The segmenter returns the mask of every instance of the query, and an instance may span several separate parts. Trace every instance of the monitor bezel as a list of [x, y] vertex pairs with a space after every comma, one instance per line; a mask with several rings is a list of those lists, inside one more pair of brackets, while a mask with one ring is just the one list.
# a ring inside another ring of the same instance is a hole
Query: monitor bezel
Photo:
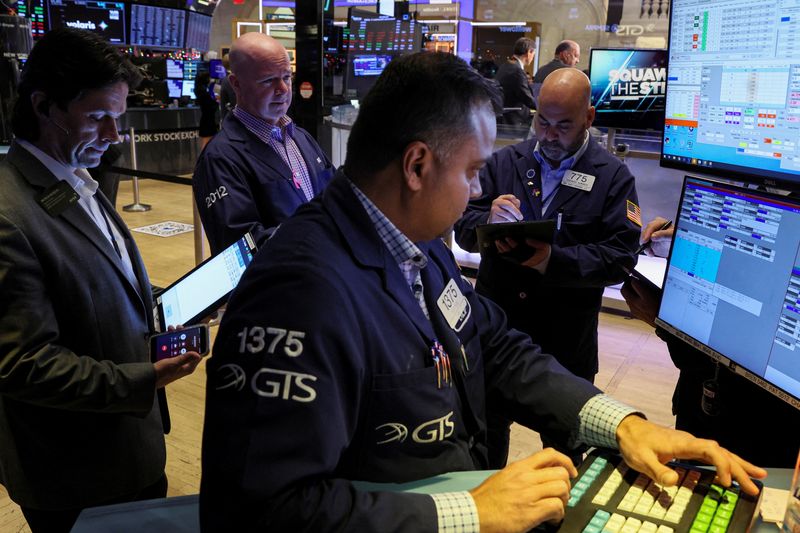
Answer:
[[[655, 325], [694, 347], [730, 371], [747, 379], [799, 410], [800, 410], [800, 398], [781, 388], [776, 386], [735, 361], [660, 318], [663, 299], [659, 304], [659, 308], [655, 321]], [[748, 195], [756, 194], [769, 199], [785, 202], [788, 197], [759, 189], [749, 189], [728, 181], [700, 176], [686, 174], [684, 178], [674, 226], [676, 232], [680, 225], [679, 212], [685, 196], [687, 183], [689, 179], [701, 181], [713, 186], [719, 186], [730, 189], [734, 189]], [[666, 289], [667, 282], [674, 246], [671, 246], [667, 260], [662, 291]], [[800, 199], [796, 202], [800, 208]]]

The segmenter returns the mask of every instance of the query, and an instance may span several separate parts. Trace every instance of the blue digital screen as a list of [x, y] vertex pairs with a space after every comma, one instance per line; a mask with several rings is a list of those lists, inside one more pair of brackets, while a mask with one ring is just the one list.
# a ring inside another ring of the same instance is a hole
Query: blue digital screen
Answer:
[[180, 98], [183, 93], [183, 89], [185, 85], [182, 80], [170, 79], [166, 80], [167, 85], [169, 98]]
[[387, 55], [359, 55], [353, 57], [354, 76], [379, 76], [392, 59], [392, 57]]
[[592, 49], [590, 59], [590, 76], [592, 91], [592, 104], [596, 110], [594, 125], [602, 127], [661, 130], [663, 126], [665, 105], [667, 50]]

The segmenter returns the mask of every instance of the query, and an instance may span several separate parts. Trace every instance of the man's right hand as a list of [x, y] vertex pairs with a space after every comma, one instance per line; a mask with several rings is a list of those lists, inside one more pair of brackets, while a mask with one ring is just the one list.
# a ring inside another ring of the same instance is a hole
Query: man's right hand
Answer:
[[524, 533], [546, 521], [557, 522], [563, 519], [571, 485], [569, 479], [577, 476], [577, 470], [568, 456], [548, 448], [523, 460], [510, 464], [484, 481], [481, 485], [470, 491], [478, 511], [481, 533]]
[[154, 364], [156, 375], [156, 388], [162, 388], [171, 383], [185, 376], [192, 374], [201, 360], [201, 356], [196, 352], [190, 351], [183, 354], [173, 357], [160, 360]]
[[512, 194], [505, 194], [497, 197], [492, 203], [488, 222], [491, 224], [495, 223], [512, 222], [522, 221], [523, 216], [520, 210], [521, 201]]

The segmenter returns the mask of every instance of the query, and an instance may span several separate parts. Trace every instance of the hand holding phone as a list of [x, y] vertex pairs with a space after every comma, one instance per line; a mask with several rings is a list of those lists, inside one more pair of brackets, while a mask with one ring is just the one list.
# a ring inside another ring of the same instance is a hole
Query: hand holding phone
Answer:
[[155, 355], [155, 359], [159, 361], [164, 359], [178, 356], [190, 352], [196, 352], [202, 356], [208, 353], [209, 349], [209, 339], [208, 326], [204, 324], [199, 324], [185, 328], [177, 329], [156, 335], [150, 336], [150, 346], [151, 354]]

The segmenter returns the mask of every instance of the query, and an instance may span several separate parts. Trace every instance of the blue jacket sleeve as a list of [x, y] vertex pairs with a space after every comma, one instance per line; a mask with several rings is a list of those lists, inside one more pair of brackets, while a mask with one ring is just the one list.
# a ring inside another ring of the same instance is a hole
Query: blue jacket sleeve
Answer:
[[488, 223], [492, 202], [499, 195], [495, 186], [497, 181], [496, 174], [498, 153], [496, 151], [487, 163], [481, 170], [479, 176], [481, 188], [481, 197], [469, 201], [467, 208], [461, 219], [456, 222], [454, 229], [455, 240], [462, 249], [469, 252], [478, 252], [478, 246], [476, 228], [480, 225]]
[[253, 172], [242, 166], [238, 157], [223, 157], [210, 147], [202, 154], [196, 166], [193, 178], [193, 190], [198, 210], [212, 253], [217, 253], [238, 239], [250, 229], [257, 244], [260, 248], [274, 230], [263, 225], [254, 198], [254, 193], [246, 177]]

